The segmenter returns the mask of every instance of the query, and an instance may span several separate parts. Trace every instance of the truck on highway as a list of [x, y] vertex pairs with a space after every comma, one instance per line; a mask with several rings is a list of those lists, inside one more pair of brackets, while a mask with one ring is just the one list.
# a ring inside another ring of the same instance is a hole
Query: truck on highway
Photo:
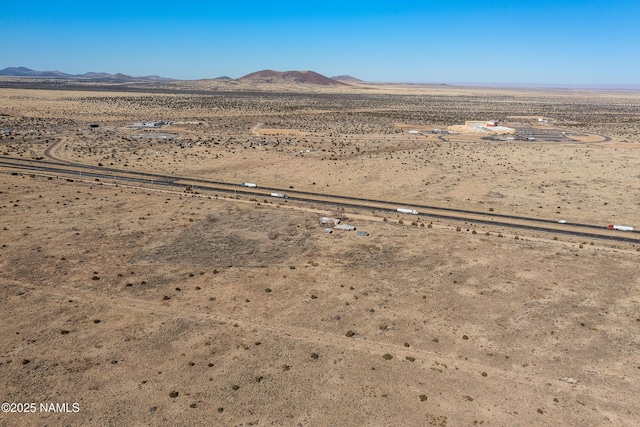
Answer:
[[624, 231], [633, 231], [634, 229], [634, 228], [630, 226], [627, 226], [610, 224], [607, 227], [607, 228], [615, 230]]
[[289, 197], [286, 194], [282, 193], [270, 193], [271, 197], [282, 198], [286, 199]]
[[257, 184], [248, 182], [243, 182], [242, 185], [244, 187], [249, 187], [253, 188], [257, 187]]
[[401, 213], [417, 215], [418, 213], [419, 212], [413, 209], [403, 208], [399, 208], [398, 207], [397, 212]]

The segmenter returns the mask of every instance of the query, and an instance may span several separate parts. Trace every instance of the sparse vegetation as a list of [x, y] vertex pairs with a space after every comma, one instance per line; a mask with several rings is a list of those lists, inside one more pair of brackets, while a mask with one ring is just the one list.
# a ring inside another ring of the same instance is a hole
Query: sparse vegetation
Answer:
[[[640, 167], [638, 155], [638, 99], [631, 93], [454, 88], [377, 88], [351, 92], [217, 92], [215, 82], [186, 83], [173, 93], [161, 93], [174, 85], [125, 86], [129, 92], [115, 93], [117, 83], [87, 91], [6, 88], [0, 88], [0, 131], [0, 152], [9, 157], [38, 159], [56, 141], [53, 154], [64, 161], [100, 165], [100, 174], [113, 169], [233, 182], [232, 193], [209, 192], [179, 179], [180, 189], [148, 182], [137, 186], [123, 180], [23, 172], [0, 174], [1, 333], [0, 370], [11, 399], [26, 402], [37, 396], [83, 396], [81, 414], [56, 414], [55, 422], [119, 424], [166, 424], [175, 411], [222, 425], [303, 424], [320, 412], [334, 425], [356, 425], [394, 418], [399, 407], [407, 425], [507, 425], [514, 422], [535, 425], [543, 415], [570, 424], [600, 425], [605, 417], [632, 426], [636, 414], [629, 380], [602, 391], [603, 374], [592, 366], [618, 365], [635, 370], [633, 333], [640, 321], [628, 296], [637, 294], [637, 243], [590, 241], [516, 228], [483, 222], [450, 220], [425, 213], [401, 218], [390, 211], [309, 205], [292, 196], [297, 190], [395, 201], [400, 206], [437, 206], [521, 216], [594, 224], [610, 221], [640, 222], [629, 181]], [[478, 136], [428, 133], [432, 129], [486, 116], [541, 132], [560, 141], [523, 142], [486, 140]], [[367, 240], [342, 231], [325, 236], [317, 217], [327, 215], [372, 232]], [[565, 386], [555, 399], [558, 380], [588, 391], [592, 402], [617, 401], [604, 410]], [[135, 130], [129, 124], [158, 117], [174, 122], [161, 129]], [[141, 408], [107, 414], [99, 409], [121, 405], [124, 395], [127, 402], [148, 401]], [[242, 180], [257, 181], [260, 196], [239, 194]], [[289, 202], [268, 197], [271, 188], [288, 189]], [[364, 402], [368, 414], [356, 413], [343, 409], [352, 402]], [[542, 114], [556, 117], [544, 130], [535, 123]], [[391, 224], [404, 219], [422, 231]], [[572, 358], [551, 357], [569, 348]], [[518, 397], [494, 391], [519, 389]], [[589, 132], [613, 137], [605, 143]], [[573, 379], [566, 372], [588, 372]], [[101, 122], [91, 133], [87, 123]]]

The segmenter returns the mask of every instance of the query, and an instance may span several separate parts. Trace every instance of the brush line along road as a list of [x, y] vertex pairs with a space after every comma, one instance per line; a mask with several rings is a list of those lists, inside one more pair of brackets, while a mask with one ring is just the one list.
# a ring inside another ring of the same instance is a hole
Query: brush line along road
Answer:
[[[289, 200], [327, 205], [335, 207], [372, 210], [388, 214], [397, 214], [397, 207], [409, 207], [418, 211], [418, 216], [512, 228], [569, 235], [578, 237], [602, 239], [636, 244], [640, 244], [640, 238], [635, 237], [638, 231], [624, 232], [627, 236], [622, 236], [616, 231], [609, 230], [605, 227], [591, 224], [571, 223], [559, 224], [554, 220], [450, 208], [354, 197], [330, 195], [326, 194], [266, 187], [253, 188], [249, 189], [238, 184], [198, 178], [193, 178], [134, 171], [75, 163], [37, 159], [29, 159], [6, 156], [0, 156], [0, 166], [12, 170], [67, 175], [90, 178], [121, 181], [142, 184], [149, 184], [182, 189], [189, 188], [193, 191], [209, 191], [240, 194], [247, 196], [269, 198], [273, 192], [286, 193]], [[46, 154], [52, 157], [48, 148]]]

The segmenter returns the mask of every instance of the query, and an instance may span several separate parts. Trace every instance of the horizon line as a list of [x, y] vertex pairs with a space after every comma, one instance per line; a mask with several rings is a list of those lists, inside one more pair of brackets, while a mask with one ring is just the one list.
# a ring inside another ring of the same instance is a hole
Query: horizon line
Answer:
[[[412, 85], [427, 85], [436, 86], [440, 85], [459, 86], [473, 86], [503, 88], [513, 87], [514, 88], [541, 88], [594, 89], [640, 90], [640, 82], [634, 83], [627, 82], [623, 83], [597, 82], [584, 83], [546, 82], [508, 82], [474, 81], [444, 81], [436, 82], [414, 81], [395, 81], [365, 80], [348, 73], [342, 73], [335, 76], [347, 76], [355, 78], [369, 84], [384, 84], [399, 85], [403, 84]], [[73, 74], [61, 71], [57, 69], [45, 70], [37, 70], [22, 66], [8, 66], [1, 70], [16, 68], [25, 68], [35, 72], [57, 72], [66, 74], [70, 77], [77, 77], [85, 74], [94, 73], [98, 74], [103, 73], [112, 75], [123, 74], [134, 78], [155, 77], [172, 80], [181, 81], [193, 81], [217, 79], [221, 77], [226, 77], [236, 80], [247, 75], [252, 73], [271, 69], [267, 68], [248, 73], [236, 78], [230, 77], [226, 74], [214, 77], [190, 78], [179, 78], [162, 76], [156, 73], [134, 76], [120, 71], [113, 74], [101, 71], [91, 71], [77, 74]], [[57, 78], [50, 76], [30, 76], [0, 76], [1, 77], [34, 78]], [[309, 69], [302, 70], [287, 70], [283, 72], [300, 71], [311, 71], [329, 78], [333, 78]], [[66, 76], [57, 77], [63, 80]]]

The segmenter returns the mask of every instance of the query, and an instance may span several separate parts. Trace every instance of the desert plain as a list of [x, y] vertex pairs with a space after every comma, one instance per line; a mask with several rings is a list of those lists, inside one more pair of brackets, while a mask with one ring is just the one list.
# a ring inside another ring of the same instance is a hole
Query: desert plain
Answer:
[[[459, 221], [348, 208], [231, 193], [220, 193], [28, 171], [0, 164], [0, 401], [17, 403], [68, 403], [69, 411], [0, 412], [0, 425], [159, 425], [290, 426], [637, 425], [640, 415], [640, 244]], [[640, 92], [365, 84], [331, 88], [296, 85], [239, 85], [222, 82], [183, 82], [153, 86], [21, 84], [9, 79], [0, 83], [0, 157], [49, 160], [234, 183], [251, 182], [264, 187], [391, 201], [401, 206], [426, 205], [597, 225], [620, 224], [640, 227]], [[495, 120], [534, 140], [510, 140], [477, 133], [447, 133], [448, 127], [468, 120]], [[337, 230], [328, 235], [320, 217], [338, 218], [367, 232], [367, 237]]]

